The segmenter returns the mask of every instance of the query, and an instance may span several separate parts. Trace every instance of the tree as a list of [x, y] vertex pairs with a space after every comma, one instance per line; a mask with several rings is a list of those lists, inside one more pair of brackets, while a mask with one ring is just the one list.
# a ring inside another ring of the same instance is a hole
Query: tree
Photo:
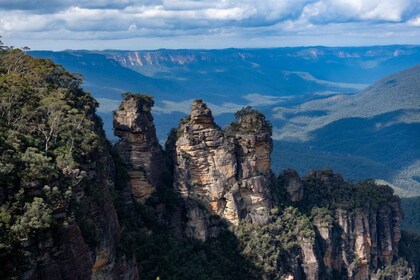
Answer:
[[14, 225], [12, 225], [11, 229], [20, 239], [24, 240], [29, 238], [30, 234], [34, 233], [38, 231], [50, 228], [53, 220], [52, 216], [52, 212], [50, 208], [45, 203], [43, 199], [39, 197], [34, 197], [32, 203], [25, 203], [24, 207], [25, 211], [23, 215], [19, 217]]
[[54, 168], [54, 165], [51, 158], [44, 155], [38, 150], [30, 146], [21, 156], [22, 161], [25, 167], [23, 171], [22, 178], [29, 182], [42, 179], [47, 180], [56, 177], [56, 172]]

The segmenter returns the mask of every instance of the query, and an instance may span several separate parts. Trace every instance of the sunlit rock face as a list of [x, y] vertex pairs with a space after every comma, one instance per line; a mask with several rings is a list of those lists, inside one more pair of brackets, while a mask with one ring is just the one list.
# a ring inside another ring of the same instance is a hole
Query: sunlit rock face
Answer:
[[271, 161], [270, 157], [272, 150], [271, 126], [265, 119], [264, 115], [249, 107], [247, 107], [236, 113], [237, 120], [225, 129], [225, 133], [234, 139], [236, 160], [238, 165], [236, 177], [240, 186], [239, 192], [243, 203], [240, 209], [242, 219], [248, 222], [266, 223], [268, 216], [268, 209], [271, 208], [271, 199], [269, 187], [271, 175]]
[[[269, 195], [270, 163], [270, 154], [272, 150], [272, 144], [269, 131], [264, 130], [265, 119], [260, 116], [245, 115], [241, 117], [225, 131], [215, 124], [212, 114], [207, 105], [200, 100], [195, 100], [192, 105], [192, 113], [182, 121], [178, 129], [173, 130], [167, 144], [167, 150], [171, 152], [174, 165], [174, 188], [184, 199], [196, 201], [210, 213], [219, 215], [235, 225], [244, 220], [252, 222], [263, 223], [267, 220], [270, 203]], [[200, 214], [195, 210], [189, 214], [190, 223], [196, 227], [207, 224], [208, 215]], [[205, 239], [207, 235], [200, 234], [198, 238]], [[195, 219], [203, 219], [202, 222], [192, 221]]]
[[151, 109], [154, 103], [150, 97], [139, 95], [127, 95], [120, 105], [119, 109], [114, 112], [114, 134], [121, 139], [116, 145], [120, 158], [127, 164], [131, 190], [132, 194], [137, 201], [143, 202], [155, 191], [161, 180], [163, 159], [161, 149], [156, 136], [156, 131], [151, 113]]
[[[371, 207], [362, 211], [357, 211], [339, 208], [335, 209], [335, 222], [329, 226], [324, 221], [315, 217], [313, 222], [320, 237], [319, 247], [321, 256], [325, 267], [327, 271], [340, 271], [347, 276], [348, 279], [360, 280], [365, 279], [373, 279], [371, 274], [381, 267], [391, 265], [398, 256], [398, 244], [401, 238], [401, 233], [400, 226], [402, 215], [400, 204], [398, 200], [392, 200], [377, 207]], [[330, 188], [339, 188], [344, 182], [342, 176], [329, 170], [316, 170], [309, 173], [303, 180], [318, 180]]]

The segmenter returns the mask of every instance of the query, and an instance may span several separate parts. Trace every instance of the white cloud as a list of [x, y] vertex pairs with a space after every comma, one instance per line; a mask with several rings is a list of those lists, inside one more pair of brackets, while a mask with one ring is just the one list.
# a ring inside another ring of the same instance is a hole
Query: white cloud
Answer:
[[410, 19], [408, 22], [409, 25], [414, 26], [420, 27], [420, 16], [417, 16], [417, 17]]
[[[315, 41], [326, 40], [321, 36], [333, 36], [351, 38], [352, 35], [345, 34], [351, 27], [356, 29], [353, 34], [357, 34], [362, 28], [381, 29], [385, 23], [387, 36], [396, 40], [404, 36], [409, 41], [420, 35], [417, 28], [420, 24], [419, 5], [416, 0], [245, 0], [125, 0], [116, 1], [106, 0], [42, 0], [35, 1], [13, 0], [0, 0], [0, 33], [6, 38], [32, 40], [39, 38], [55, 40], [65, 37], [72, 40], [89, 40], [96, 39], [117, 40], [135, 38], [173, 38], [173, 42], [181, 36], [191, 36], [203, 41], [203, 37], [218, 39], [222, 46], [228, 42], [248, 41], [257, 43], [260, 38], [272, 44], [271, 37], [283, 37], [287, 40], [282, 45], [294, 40], [293, 36]], [[375, 43], [376, 32], [368, 32], [372, 42]]]
[[321, 0], [306, 6], [302, 14], [303, 17], [315, 22], [335, 22], [358, 21], [381, 21], [398, 22], [406, 20], [408, 19], [403, 16], [417, 5], [415, 1], [411, 0]]

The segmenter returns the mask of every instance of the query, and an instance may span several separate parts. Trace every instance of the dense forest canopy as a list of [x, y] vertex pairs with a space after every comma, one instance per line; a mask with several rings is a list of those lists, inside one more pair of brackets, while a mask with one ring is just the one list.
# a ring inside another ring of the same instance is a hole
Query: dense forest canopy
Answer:
[[100, 142], [94, 126], [101, 123], [94, 113], [98, 103], [87, 93], [80, 88], [81, 80], [79, 76], [70, 74], [60, 66], [46, 59], [34, 59], [18, 49], [4, 48], [0, 56], [0, 201], [0, 228], [2, 233], [0, 237], [0, 258], [5, 258], [10, 254], [17, 254], [18, 243], [35, 237], [40, 232], [64, 225], [74, 216], [74, 208], [68, 207], [74, 194], [73, 187], [77, 186], [87, 175], [81, 166], [88, 160], [87, 156], [99, 147]]

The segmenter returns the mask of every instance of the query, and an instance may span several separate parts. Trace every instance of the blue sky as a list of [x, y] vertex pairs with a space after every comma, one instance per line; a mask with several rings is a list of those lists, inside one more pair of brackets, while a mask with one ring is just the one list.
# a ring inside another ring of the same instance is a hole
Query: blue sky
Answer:
[[60, 50], [65, 49], [128, 49], [133, 50], [167, 48], [217, 48], [240, 47], [269, 47], [318, 45], [341, 46], [399, 44], [420, 44], [420, 5], [418, 0], [201, 0], [122, 0], [118, 1], [102, 0], [0, 0], [0, 33], [5, 44], [17, 47], [28, 46], [34, 49]]

